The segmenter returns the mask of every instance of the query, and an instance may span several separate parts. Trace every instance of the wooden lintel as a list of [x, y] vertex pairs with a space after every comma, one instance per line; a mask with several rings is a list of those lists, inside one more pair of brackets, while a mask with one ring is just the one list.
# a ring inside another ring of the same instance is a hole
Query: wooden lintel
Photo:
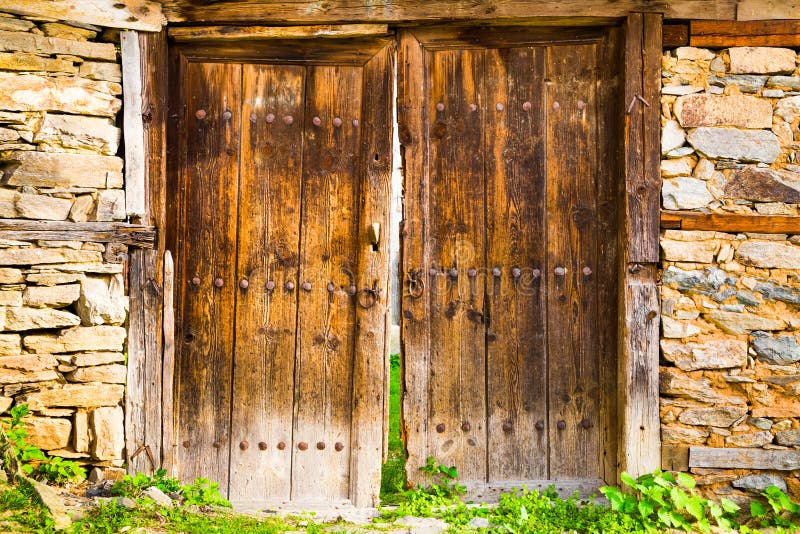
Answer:
[[768, 215], [755, 214], [749, 215], [721, 213], [707, 213], [688, 211], [661, 211], [661, 229], [697, 230], [727, 232], [746, 232], [784, 234], [800, 234], [800, 216]]
[[684, 23], [680, 23], [678, 24], [664, 24], [662, 32], [662, 48], [675, 48], [689, 45], [689, 25]]
[[694, 47], [721, 48], [736, 46], [793, 47], [800, 46], [800, 20], [743, 21], [714, 21], [692, 20], [690, 24], [689, 44]]
[[290, 26], [210, 26], [188, 27], [170, 27], [167, 34], [173, 39], [180, 42], [232, 40], [290, 39], [339, 38], [363, 36], [377, 36], [391, 34], [387, 24], [342, 24], [338, 25]]
[[737, 7], [737, 12], [736, 19], [741, 21], [762, 20], [800, 19], [800, 3], [795, 1], [783, 0], [739, 0]]
[[80, 241], [120, 243], [141, 248], [153, 248], [156, 241], [156, 231], [154, 227], [115, 222], [78, 222], [38, 221], [15, 219], [0, 219], [0, 239], [23, 240]]
[[689, 467], [732, 469], [763, 469], [789, 471], [800, 469], [800, 451], [792, 450], [769, 450], [750, 448], [723, 448], [701, 447], [689, 447]]
[[86, 1], [64, 0], [3, 0], [2, 11], [18, 15], [38, 17], [89, 24], [104, 27], [119, 28], [144, 31], [158, 32], [166, 22], [159, 2], [147, 0], [98, 0]]

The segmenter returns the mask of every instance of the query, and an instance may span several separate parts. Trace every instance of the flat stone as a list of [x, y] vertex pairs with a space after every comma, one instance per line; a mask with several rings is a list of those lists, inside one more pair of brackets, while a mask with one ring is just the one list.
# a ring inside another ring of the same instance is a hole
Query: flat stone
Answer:
[[773, 163], [781, 153], [781, 146], [777, 137], [773, 132], [765, 130], [741, 130], [730, 128], [708, 127], [700, 127], [687, 134], [687, 140], [698, 152], [711, 159], [728, 159], [749, 162]]
[[111, 407], [103, 407], [95, 409], [91, 415], [91, 425], [93, 437], [90, 447], [90, 452], [95, 459], [102, 460], [112, 460], [122, 458], [122, 452], [124, 448], [124, 417], [122, 408], [118, 406]]
[[22, 306], [23, 301], [22, 296], [23, 292], [19, 290], [0, 290], [0, 306], [10, 306], [17, 307]]
[[88, 452], [91, 439], [89, 425], [89, 415], [87, 410], [77, 410], [73, 417], [73, 429], [72, 444], [75, 451], [78, 452], [84, 453]]
[[80, 318], [74, 314], [61, 310], [20, 307], [7, 307], [5, 314], [5, 330], [10, 331], [20, 331], [51, 328], [59, 328], [80, 325]]
[[666, 239], [662, 239], [660, 244], [663, 252], [662, 259], [669, 261], [677, 261], [701, 263], [713, 263], [718, 244], [714, 241], [701, 241], [695, 242], [675, 241]]
[[25, 33], [5, 31], [0, 31], [0, 51], [26, 52], [44, 55], [66, 55], [110, 61], [116, 61], [116, 53], [114, 45], [110, 43], [99, 43], [52, 37], [46, 37], [30, 33]]
[[664, 444], [681, 445], [679, 444], [692, 445], [704, 445], [709, 435], [708, 431], [698, 429], [667, 425], [661, 426], [661, 439]]
[[17, 284], [24, 283], [25, 279], [20, 269], [10, 268], [0, 268], [0, 284]]
[[730, 66], [729, 71], [733, 73], [754, 74], [779, 74], [792, 73], [796, 66], [796, 53], [792, 50], [787, 48], [767, 47], [733, 47], [728, 50], [730, 58]]
[[746, 241], [740, 244], [735, 254], [736, 260], [745, 265], [764, 268], [800, 269], [800, 247], [790, 245], [779, 242], [769, 241]]
[[780, 445], [787, 446], [800, 446], [800, 429], [793, 429], [787, 430], [780, 431], [775, 434], [775, 438], [776, 442]]
[[[711, 292], [719, 290], [722, 286], [730, 281], [726, 272], [716, 267], [711, 267], [704, 270], [687, 271], [670, 265], [662, 274], [662, 283], [669, 286], [682, 291], [696, 292], [705, 294]], [[798, 302], [800, 302], [800, 293], [798, 293]]]
[[766, 317], [748, 313], [742, 313], [719, 311], [712, 311], [704, 315], [705, 319], [713, 323], [727, 333], [734, 334], [747, 334], [753, 331], [761, 330], [768, 331], [782, 330], [786, 328], [787, 323], [779, 318]]
[[57, 334], [47, 334], [29, 335], [24, 338], [23, 344], [29, 351], [55, 354], [68, 352], [95, 351], [107, 351], [122, 352], [126, 333], [125, 328], [117, 326], [104, 326], [85, 327], [81, 326], [66, 329]]
[[686, 46], [676, 48], [674, 52], [676, 56], [679, 60], [690, 60], [695, 61], [699, 60], [708, 61], [715, 59], [715, 53], [708, 49]]
[[700, 333], [700, 328], [688, 322], [676, 320], [662, 315], [662, 337], [667, 338], [686, 338], [694, 336]]
[[125, 365], [114, 364], [91, 367], [82, 367], [66, 374], [66, 378], [71, 382], [98, 382], [124, 384], [126, 380], [127, 369]]
[[760, 168], [753, 166], [748, 166], [740, 170], [734, 171], [732, 175], [727, 181], [724, 187], [724, 193], [727, 198], [752, 200], [758, 202], [773, 202], [796, 203], [800, 202], [800, 178], [797, 174], [766, 168]]
[[8, 249], [0, 249], [0, 265], [25, 265], [67, 263], [102, 262], [102, 255], [98, 252], [94, 251], [51, 248], [47, 249], [39, 248], [12, 248]]
[[21, 396], [20, 401], [28, 404], [31, 410], [36, 410], [47, 407], [69, 407], [88, 408], [102, 406], [116, 406], [123, 398], [124, 386], [116, 384], [63, 384], [54, 388], [35, 392]]
[[8, 72], [0, 72], [0, 109], [14, 111], [51, 111], [109, 117], [115, 117], [122, 104], [120, 99], [114, 95], [121, 93], [121, 87], [116, 82], [96, 81], [73, 76], [65, 77], [56, 77]]
[[79, 68], [79, 76], [86, 78], [97, 80], [104, 80], [114, 82], [121, 82], [122, 78], [121, 68], [118, 63], [104, 62], [98, 62], [86, 61], [81, 64]]
[[60, 375], [56, 371], [51, 369], [45, 370], [29, 370], [7, 369], [2, 369], [0, 376], [0, 385], [27, 384], [42, 382], [54, 381], [60, 379]]
[[14, 400], [12, 397], [4, 397], [0, 396], [0, 415], [5, 414], [13, 404]]
[[666, 154], [667, 158], [674, 159], [684, 158], [685, 157], [691, 155], [695, 152], [693, 148], [689, 146], [683, 146], [670, 151]]
[[36, 25], [28, 20], [21, 19], [13, 17], [2, 17], [0, 20], [0, 30], [14, 31], [21, 32], [27, 32]]
[[24, 302], [25, 306], [37, 308], [42, 308], [46, 307], [59, 308], [70, 305], [78, 299], [80, 295], [80, 284], [69, 284], [67, 285], [43, 286], [29, 286], [25, 289], [24, 296]]
[[733, 435], [725, 438], [725, 442], [726, 446], [749, 448], [758, 448], [763, 446], [772, 442], [773, 436], [771, 432], [767, 431], [761, 431], [761, 432]]
[[[117, 274], [123, 272], [123, 265], [120, 263], [102, 263], [98, 262], [86, 263], [79, 263], [44, 264], [33, 266], [37, 269], [48, 270], [54, 270], [85, 274]], [[90, 251], [94, 254], [99, 254], [99, 251]], [[90, 252], [84, 248], [81, 252]]]
[[45, 451], [64, 448], [68, 446], [70, 439], [72, 425], [70, 421], [66, 419], [61, 419], [27, 416], [24, 420], [28, 443]]
[[81, 367], [96, 366], [114, 363], [119, 363], [124, 362], [124, 354], [120, 352], [88, 352], [84, 353], [73, 354], [71, 362], [73, 366]]
[[72, 208], [69, 215], [69, 219], [76, 222], [84, 222], [94, 218], [95, 210], [96, 212], [94, 197], [90, 195], [81, 195], [77, 197], [73, 203]]
[[48, 354], [19, 354], [21, 355], [5, 356], [0, 359], [0, 369], [8, 369], [34, 371], [53, 369], [57, 367], [58, 363], [57, 359], [52, 355]]
[[762, 430], [767, 430], [772, 429], [773, 423], [770, 419], [764, 418], [753, 418], [748, 422], [753, 426]]
[[760, 474], [748, 476], [732, 481], [732, 486], [739, 489], [751, 490], [757, 492], [762, 492], [767, 488], [773, 486], [777, 487], [785, 493], [787, 490], [787, 486], [785, 480], [781, 477], [777, 475], [767, 474]]
[[149, 499], [153, 501], [160, 506], [173, 507], [174, 503], [171, 498], [158, 488], [154, 486], [152, 486], [143, 490], [140, 496], [143, 498]]
[[707, 159], [701, 158], [695, 166], [693, 173], [693, 177], [699, 179], [703, 180], [707, 180], [711, 179], [714, 175], [715, 171], [715, 167], [714, 163]]
[[109, 118], [47, 113], [41, 126], [32, 139], [35, 143], [72, 149], [89, 150], [112, 156], [116, 154], [118, 149], [121, 135], [120, 131]]
[[119, 325], [123, 323], [127, 315], [128, 299], [124, 292], [124, 283], [121, 275], [102, 277], [87, 275], [81, 282], [80, 297], [75, 308], [83, 323], [87, 326], [105, 324]]
[[21, 338], [20, 334], [8, 333], [0, 333], [0, 356], [6, 356], [20, 354], [22, 349]]
[[97, 198], [97, 205], [95, 215], [95, 220], [102, 221], [125, 220], [127, 216], [125, 202], [125, 194], [123, 190], [119, 189], [107, 189], [99, 192]]
[[682, 176], [691, 176], [694, 162], [692, 158], [687, 157], [683, 157], [678, 159], [674, 159], [662, 160], [660, 170], [662, 178], [668, 178]]
[[[757, 93], [765, 84], [767, 80], [767, 76], [741, 75], [730, 75], [722, 77], [714, 76], [708, 79], [710, 89], [721, 88], [732, 86], [737, 86], [742, 93]], [[721, 94], [725, 91], [720, 91], [716, 94]], [[711, 91], [713, 95], [715, 93]]]
[[17, 197], [16, 204], [16, 209], [20, 218], [63, 221], [67, 219], [72, 204], [71, 200], [52, 197], [44, 195], [28, 194], [21, 194]]
[[682, 127], [725, 126], [730, 126], [742, 128], [770, 128], [772, 124], [773, 109], [769, 101], [752, 96], [739, 95], [719, 96], [704, 94], [696, 94], [679, 97], [674, 104], [674, 113]]
[[665, 209], [673, 210], [702, 208], [714, 201], [714, 198], [707, 188], [705, 181], [687, 177], [664, 180], [662, 184], [662, 204]]
[[761, 95], [764, 98], [781, 98], [785, 97], [785, 91], [778, 89], [763, 89]]
[[766, 85], [773, 88], [780, 88], [795, 91], [800, 91], [800, 77], [794, 76], [770, 76]]
[[789, 96], [778, 101], [774, 110], [775, 115], [790, 123], [800, 114], [800, 96]]
[[726, 428], [730, 427], [740, 419], [745, 416], [747, 412], [747, 408], [739, 407], [713, 407], [709, 408], [696, 408], [684, 410], [677, 418], [682, 423], [695, 426], [708, 426]]
[[754, 291], [762, 294], [765, 300], [785, 302], [791, 304], [800, 305], [800, 289], [788, 286], [768, 282], [757, 283], [753, 288]]
[[662, 339], [660, 343], [663, 357], [668, 361], [672, 362], [680, 369], [684, 371], [692, 371], [702, 369], [722, 369], [738, 367], [744, 367], [747, 363], [747, 341], [732, 339], [714, 339], [702, 342], [683, 342], [671, 339]]
[[31, 484], [35, 490], [41, 501], [47, 509], [53, 520], [53, 528], [57, 531], [61, 531], [66, 530], [72, 527], [72, 520], [70, 514], [70, 510], [66, 504], [65, 500], [61, 497], [55, 489], [43, 483], [28, 477], [27, 482]]
[[110, 175], [121, 175], [123, 161], [120, 157], [91, 154], [22, 151], [10, 152], [4, 160], [10, 165], [3, 170], [3, 183], [13, 186], [62, 187], [78, 186], [83, 187], [104, 188], [108, 186]]
[[703, 87], [687, 85], [673, 85], [669, 86], [663, 86], [660, 92], [664, 95], [685, 95], [689, 94], [696, 93], [703, 91]]
[[44, 23], [39, 26], [45, 35], [49, 37], [55, 37], [76, 40], [90, 40], [95, 38], [97, 34], [97, 31], [65, 24], [58, 22], [47, 22], [49, 23]]
[[35, 284], [43, 286], [52, 286], [64, 284], [68, 284], [81, 281], [84, 275], [81, 273], [41, 272], [43, 273], [34, 273], [26, 275], [26, 279], [29, 284]]
[[740, 397], [729, 396], [723, 395], [713, 389], [710, 379], [704, 378], [695, 378], [681, 373], [674, 369], [668, 368], [662, 368], [659, 374], [659, 388], [662, 395], [687, 398], [706, 403], [746, 404], [746, 400]]
[[662, 129], [661, 146], [662, 154], [666, 154], [671, 151], [682, 146], [685, 142], [686, 138], [686, 133], [677, 121], [673, 120], [667, 121]]
[[11, 71], [25, 71], [29, 72], [33, 71], [60, 74], [77, 74], [78, 69], [72, 62], [61, 59], [44, 57], [34, 54], [15, 52], [17, 53], [0, 52], [0, 69]]
[[788, 365], [800, 361], [800, 345], [795, 337], [790, 335], [772, 337], [762, 332], [754, 332], [751, 345], [759, 360], [772, 364], [779, 365]]

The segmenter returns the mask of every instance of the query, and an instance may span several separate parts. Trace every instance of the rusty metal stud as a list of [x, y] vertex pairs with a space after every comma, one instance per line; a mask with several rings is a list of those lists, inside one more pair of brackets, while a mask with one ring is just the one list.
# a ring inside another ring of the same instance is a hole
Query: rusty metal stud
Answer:
[[592, 269], [588, 266], [584, 266], [582, 270], [583, 275], [586, 276], [590, 276], [592, 273]]
[[497, 340], [497, 336], [495, 333], [491, 332], [489, 332], [486, 337], [487, 341], [492, 342], [496, 341]]
[[541, 272], [540, 269], [533, 269], [532, 271], [532, 275], [535, 280], [541, 276]]
[[588, 429], [592, 427], [593, 426], [591, 421], [587, 418], [583, 418], [581, 422], [581, 426], [585, 429]]
[[298, 445], [298, 449], [302, 451], [303, 451], [307, 450], [308, 446], [309, 445], [305, 442], [300, 442]]
[[268, 280], [265, 285], [265, 288], [269, 291], [275, 290], [274, 289], [276, 284], [275, 283], [273, 280]]
[[530, 111], [531, 107], [531, 103], [528, 101], [527, 101], [523, 103], [522, 107], [524, 111]]
[[461, 426], [462, 431], [467, 432], [468, 432], [471, 430], [471, 426], [469, 422], [463, 422]]
[[280, 450], [284, 450], [286, 446], [285, 444], [286, 443], [282, 441], [278, 443], [277, 448]]
[[566, 427], [566, 422], [563, 420], [559, 420], [557, 423], [557, 428], [560, 430], [564, 430]]
[[222, 444], [218, 441], [216, 441], [212, 443], [212, 447], [216, 449], [217, 449], [221, 448]]
[[471, 103], [469, 106], [470, 111], [474, 112], [477, 111], [478, 107], [475, 103]]
[[295, 286], [294, 282], [290, 280], [285, 283], [285, 288], [290, 291], [293, 291], [295, 287]]
[[458, 269], [454, 267], [450, 269], [448, 273], [451, 278], [457, 278], [458, 276]]
[[352, 122], [352, 123], [354, 127], [358, 127], [359, 125], [359, 121], [358, 119], [354, 119]]
[[195, 117], [199, 120], [205, 119], [207, 115], [206, 111], [203, 109], [198, 109], [195, 113]]
[[535, 424], [535, 426], [536, 430], [540, 431], [544, 430], [545, 426], [543, 421], [537, 421]]
[[650, 310], [647, 314], [647, 318], [648, 320], [652, 320], [656, 318], [657, 314], [658, 313], [654, 310]]
[[230, 120], [232, 118], [232, 114], [231, 111], [227, 110], [222, 114], [222, 119], [226, 121]]
[[319, 450], [323, 450], [326, 448], [326, 444], [324, 442], [320, 441], [318, 443], [317, 441], [316, 448]]
[[200, 285], [201, 281], [202, 280], [198, 277], [193, 277], [191, 281], [193, 285], [198, 286]]
[[257, 116], [255, 113], [251, 113], [249, 119], [251, 123], [256, 123], [257, 121]]
[[239, 447], [242, 451], [247, 450], [249, 447], [249, 443], [246, 441], [242, 441], [241, 443], [240, 441]]
[[555, 111], [558, 111], [560, 109], [560, 105], [559, 102], [555, 101], [552, 106]]
[[444, 103], [440, 102], [436, 104], [436, 110], [442, 112], [440, 111], [444, 111], [445, 107]]
[[470, 268], [467, 273], [470, 278], [472, 278], [476, 277], [477, 273], [477, 270], [474, 268]]
[[320, 126], [322, 121], [321, 121], [320, 117], [316, 116], [314, 118], [313, 116], [312, 123], [316, 126]]
[[502, 103], [497, 103], [496, 106], [496, 110], [502, 112], [504, 109], [504, 104]]
[[348, 293], [351, 295], [355, 295], [357, 291], [357, 289], [355, 285], [350, 285], [348, 288]]
[[430, 270], [429, 268], [429, 275], [431, 276], [435, 276], [439, 273], [438, 272], [435, 268], [431, 268]]
[[521, 275], [521, 269], [517, 267], [513, 267], [511, 271], [512, 277], [515, 278], [515, 279], [520, 277]]
[[259, 442], [258, 446], [259, 450], [263, 451], [267, 450], [268, 446], [267, 443], [262, 441], [263, 442]]
[[301, 286], [304, 291], [311, 291], [312, 287], [312, 284], [308, 281], [304, 281]]
[[331, 293], [333, 293], [335, 290], [335, 286], [333, 282], [329, 282], [327, 285], [327, 291]]
[[239, 283], [240, 288], [245, 289], [247, 289], [249, 286], [249, 280], [242, 278]]
[[502, 272], [500, 267], [494, 267], [492, 270], [492, 275], [495, 277], [500, 277]]
[[502, 430], [507, 433], [512, 431], [513, 430], [513, 426], [511, 422], [507, 421], [505, 422], [504, 422], [502, 426]]
[[190, 447], [190, 442], [187, 440], [182, 443], [183, 447], [187, 449]]
[[335, 446], [334, 447], [337, 452], [339, 452], [343, 450], [344, 448], [344, 444], [341, 442], [336, 442]]
[[334, 127], [340, 127], [343, 123], [342, 119], [339, 117], [335, 117], [332, 121]]
[[214, 286], [218, 288], [219, 288], [223, 287], [224, 283], [224, 280], [220, 277], [216, 277], [214, 281]]
[[563, 267], [556, 267], [554, 270], [554, 274], [558, 276], [564, 276], [566, 273], [566, 269]]
[[269, 123], [270, 123], [274, 122], [275, 118], [275, 115], [272, 113], [268, 113], [266, 116], [266, 122]]
[[445, 426], [443, 423], [438, 423], [435, 428], [437, 432], [438, 433], [442, 433], [444, 432], [446, 427]]
[[586, 103], [584, 101], [580, 100], [577, 103], [577, 108], [580, 110], [582, 110], [586, 107]]
[[286, 115], [283, 119], [283, 120], [286, 125], [290, 125], [293, 124], [294, 119], [293, 118], [291, 115]]

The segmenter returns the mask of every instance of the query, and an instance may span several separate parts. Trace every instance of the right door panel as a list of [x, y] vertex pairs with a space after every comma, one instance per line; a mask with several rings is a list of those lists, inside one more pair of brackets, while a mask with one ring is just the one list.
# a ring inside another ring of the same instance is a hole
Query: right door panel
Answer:
[[621, 115], [615, 89], [619, 81], [618, 29], [463, 28], [407, 31], [400, 36], [399, 101], [400, 136], [405, 158], [405, 202], [402, 274], [405, 278], [402, 306], [405, 374], [404, 420], [409, 480], [416, 481], [428, 455], [456, 468], [476, 498], [509, 486], [541, 487], [557, 480], [559, 489], [591, 491], [615, 476], [614, 399], [616, 304], [616, 215], [617, 150], [613, 122]]

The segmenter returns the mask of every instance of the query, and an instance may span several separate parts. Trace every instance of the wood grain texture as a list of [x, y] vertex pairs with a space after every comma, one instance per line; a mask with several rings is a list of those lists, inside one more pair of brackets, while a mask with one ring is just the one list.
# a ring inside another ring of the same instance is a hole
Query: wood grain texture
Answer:
[[689, 24], [681, 23], [676, 24], [664, 24], [662, 31], [662, 49], [673, 48], [689, 45]]
[[123, 134], [125, 154], [125, 164], [124, 168], [125, 176], [125, 194], [126, 212], [129, 217], [141, 217], [146, 212], [145, 174], [144, 129], [142, 117], [142, 70], [140, 48], [138, 34], [134, 31], [122, 31], [120, 35], [120, 48], [123, 82]]
[[177, 416], [176, 440], [180, 443], [176, 457], [178, 472], [183, 481], [203, 476], [219, 482], [221, 488], [228, 489], [232, 363], [234, 347], [234, 311], [236, 286], [236, 237], [241, 87], [241, 65], [189, 63], [186, 76], [186, 146], [181, 205], [183, 221], [176, 281], [179, 288], [178, 337], [181, 341], [176, 360], [177, 381], [175, 396]]
[[116, 0], [92, 0], [88, 2], [76, 2], [72, 0], [5, 0], [3, 4], [3, 11], [19, 15], [38, 17], [75, 22], [113, 28], [120, 28], [153, 32], [159, 32], [166, 21], [163, 14], [160, 2], [145, 0], [127, 0], [123, 3]]
[[688, 211], [661, 211], [661, 229], [704, 230], [726, 232], [744, 232], [790, 234], [800, 233], [800, 217], [792, 216], [748, 214], [707, 213]]
[[[732, 20], [736, 18], [736, 0], [503, 0], [496, 1], [482, 0], [467, 3], [457, 0], [445, 0], [432, 4], [418, 0], [399, 0], [377, 4], [365, 4], [356, 0], [340, 0], [328, 3], [314, 4], [251, 0], [238, 0], [208, 3], [191, 0], [164, 0], [163, 9], [170, 22], [202, 22], [207, 23], [259, 21], [263, 23], [292, 24], [311, 24], [361, 22], [407, 22], [472, 20], [476, 21], [531, 17], [534, 12], [537, 17], [625, 17], [634, 10], [664, 13], [667, 18], [688, 19], [695, 18]], [[780, 6], [780, 0], [750, 0], [763, 6], [767, 1]], [[774, 15], [785, 15], [787, 10], [779, 10], [776, 6]], [[784, 16], [775, 16], [771, 18], [799, 18]]]
[[491, 48], [505, 48], [553, 44], [595, 42], [601, 40], [604, 34], [603, 28], [591, 27], [542, 27], [532, 28], [528, 26], [490, 26], [482, 27], [453, 25], [446, 27], [422, 27], [413, 29], [415, 37], [422, 43], [426, 50], [438, 50], [482, 47]]
[[179, 42], [193, 41], [244, 40], [279, 39], [307, 39], [351, 37], [369, 35], [388, 35], [390, 32], [386, 24], [344, 24], [340, 25], [290, 26], [211, 26], [173, 27], [169, 28], [169, 36]]
[[163, 391], [162, 400], [162, 467], [167, 470], [168, 476], [175, 477], [175, 442], [174, 397], [172, 386], [174, 382], [175, 368], [175, 330], [174, 297], [175, 290], [174, 283], [174, 262], [170, 251], [165, 251], [164, 257], [163, 314], [163, 353], [162, 376]]
[[[241, 149], [238, 266], [237, 285], [246, 280], [247, 288], [237, 287], [236, 332], [247, 336], [248, 342], [237, 344], [234, 360], [230, 498], [237, 502], [264, 499], [289, 500], [291, 488], [291, 458], [295, 332], [297, 317], [297, 293], [283, 290], [284, 284], [290, 280], [297, 284], [303, 151], [303, 129], [305, 68], [301, 66], [246, 65], [243, 70], [242, 145]], [[288, 126], [283, 119], [290, 116], [297, 120]], [[269, 280], [277, 285], [272, 292], [266, 287]], [[272, 122], [266, 122], [269, 114], [277, 118]], [[261, 443], [266, 444], [266, 451], [259, 448]]]
[[[487, 280], [487, 335], [488, 477], [489, 481], [546, 479], [548, 475], [547, 380], [545, 290], [542, 276], [546, 259], [545, 223], [546, 181], [545, 156], [545, 48], [486, 49], [486, 78], [487, 104], [485, 138], [486, 162], [486, 273], [499, 266], [503, 271], [499, 277], [489, 276]], [[519, 269], [519, 276], [513, 277], [512, 268]]]
[[737, 7], [736, 20], [744, 21], [757, 20], [784, 19], [800, 19], [800, 4], [795, 0], [739, 0]]
[[727, 469], [761, 469], [785, 471], [792, 471], [800, 469], [800, 451], [792, 450], [774, 450], [731, 448], [689, 447], [689, 468], [696, 467]]
[[0, 238], [15, 240], [53, 240], [57, 241], [70, 240], [92, 241], [106, 243], [118, 243], [140, 248], [147, 248], [151, 249], [155, 246], [157, 233], [155, 226], [117, 222], [88, 222], [42, 221], [15, 219], [0, 219]]
[[766, 47], [795, 47], [800, 46], [800, 21], [794, 20], [754, 21], [712, 21], [692, 20], [690, 24], [690, 32], [689, 45], [696, 47], [721, 48], [745, 46]]

